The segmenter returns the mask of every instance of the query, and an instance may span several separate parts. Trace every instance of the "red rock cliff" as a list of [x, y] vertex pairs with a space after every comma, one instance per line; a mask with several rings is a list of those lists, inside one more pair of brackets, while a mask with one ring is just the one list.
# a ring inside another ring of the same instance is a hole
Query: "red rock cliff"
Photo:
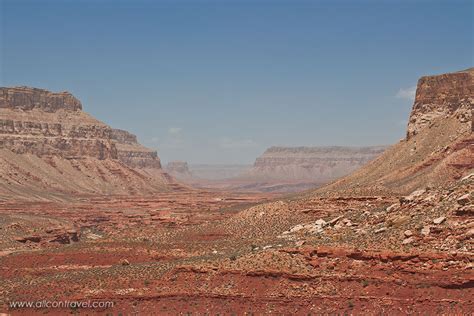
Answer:
[[462, 123], [471, 123], [469, 127], [472, 131], [472, 107], [474, 96], [474, 84], [473, 79], [474, 67], [464, 71], [439, 75], [421, 77], [418, 82], [415, 100], [409, 120], [407, 131], [407, 138], [411, 137], [430, 125], [435, 119], [445, 117], [455, 117]]
[[118, 159], [128, 165], [135, 168], [154, 168], [161, 169], [161, 163], [156, 151], [150, 149], [145, 147], [138, 143], [136, 136], [126, 131], [118, 129], [112, 129], [112, 138], [114, 141], [117, 149]]
[[0, 88], [0, 197], [26, 197], [39, 196], [47, 198], [52, 195], [70, 196], [71, 193], [90, 194], [147, 194], [169, 189], [169, 179], [162, 173], [160, 161], [156, 152], [141, 145], [137, 141], [136, 136], [125, 131], [114, 129], [84, 112], [80, 101], [67, 92], [56, 93], [34, 88], [21, 87], [17, 88]]
[[326, 182], [345, 175], [358, 168], [382, 153], [385, 147], [381, 146], [369, 147], [350, 147], [331, 146], [327, 147], [272, 147], [266, 150], [263, 155], [257, 158], [253, 167], [246, 175], [259, 180], [311, 180], [317, 182]]
[[81, 102], [68, 92], [54, 93], [46, 90], [27, 87], [18, 87], [8, 88], [0, 87], [0, 108], [4, 108], [28, 110], [35, 108], [37, 108], [47, 112], [55, 112], [61, 109], [65, 110], [78, 111], [82, 110], [82, 106]]

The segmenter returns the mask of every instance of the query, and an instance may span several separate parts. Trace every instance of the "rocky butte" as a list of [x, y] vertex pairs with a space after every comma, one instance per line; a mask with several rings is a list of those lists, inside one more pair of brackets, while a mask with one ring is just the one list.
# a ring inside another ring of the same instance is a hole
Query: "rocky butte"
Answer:
[[472, 115], [474, 100], [474, 67], [463, 71], [438, 75], [421, 77], [418, 82], [415, 99], [407, 128], [406, 138], [389, 148], [379, 157], [354, 173], [330, 185], [318, 190], [319, 193], [342, 194], [394, 194], [407, 194], [419, 188], [428, 186], [439, 187], [460, 179], [473, 170], [474, 166], [474, 143], [472, 119]]
[[139, 144], [135, 136], [125, 131], [114, 129], [83, 111], [81, 102], [71, 94], [67, 92], [56, 93], [41, 89], [26, 87], [16, 87], [10, 88], [0, 87], [0, 94], [0, 181], [0, 196], [45, 196], [49, 194], [69, 195], [73, 193], [78, 194], [134, 194], [159, 191], [168, 188], [169, 178], [163, 173], [157, 153]]
[[[407, 131], [407, 139], [415, 135], [425, 128], [430, 126], [435, 120], [444, 118], [453, 117], [461, 123], [467, 123], [472, 120], [472, 105], [474, 93], [474, 85], [472, 76], [474, 71], [474, 67], [463, 71], [433, 76], [425, 76], [420, 78], [418, 82], [416, 95], [412, 111], [410, 115]], [[465, 127], [470, 124], [462, 124], [461, 127]]]

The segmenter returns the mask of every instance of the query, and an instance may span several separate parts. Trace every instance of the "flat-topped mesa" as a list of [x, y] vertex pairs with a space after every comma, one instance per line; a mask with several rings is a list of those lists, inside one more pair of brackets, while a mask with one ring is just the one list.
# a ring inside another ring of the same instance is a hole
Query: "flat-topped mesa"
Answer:
[[139, 144], [136, 136], [125, 131], [114, 129], [83, 111], [81, 103], [69, 93], [55, 93], [40, 89], [21, 88], [0, 88], [0, 197], [43, 198], [49, 199], [52, 195], [68, 199], [77, 194], [149, 194], [171, 189], [169, 176], [162, 172], [160, 161], [156, 152]]
[[353, 173], [329, 185], [317, 190], [315, 194], [342, 195], [356, 195], [393, 194], [407, 195], [416, 190], [445, 186], [472, 173], [473, 168], [474, 138], [472, 126], [472, 112], [474, 103], [473, 68], [463, 71], [433, 76], [426, 76], [419, 79], [414, 105], [410, 116], [406, 138], [390, 147], [379, 157]]
[[383, 152], [385, 147], [381, 146], [365, 147], [354, 147], [329, 146], [325, 147], [272, 147], [266, 150], [263, 155], [257, 158], [252, 169], [246, 175], [261, 180], [309, 180], [319, 182], [326, 182], [347, 174], [363, 165]]
[[18, 154], [33, 154], [39, 156], [56, 156], [71, 159], [90, 157], [100, 159], [117, 159], [117, 151], [111, 140], [112, 129], [108, 126], [82, 111], [82, 103], [68, 92], [55, 93], [41, 89], [25, 87], [16, 87], [10, 88], [0, 87], [0, 149], [7, 149]]
[[112, 138], [117, 149], [118, 159], [127, 165], [133, 168], [144, 168], [161, 169], [161, 163], [156, 151], [143, 146], [139, 143], [138, 143], [136, 135], [130, 133], [126, 131], [118, 129], [112, 129]]
[[472, 112], [474, 101], [474, 83], [473, 79], [474, 71], [474, 67], [463, 71], [433, 76], [425, 76], [420, 78], [417, 85], [416, 95], [412, 111], [410, 115], [407, 131], [407, 139], [418, 133], [426, 127], [430, 126], [432, 122], [439, 118], [454, 117], [459, 120], [463, 128], [473, 131], [472, 122]]
[[46, 112], [55, 112], [61, 109], [71, 111], [78, 111], [82, 110], [82, 103], [69, 92], [62, 92], [56, 93], [41, 89], [28, 87], [13, 87], [9, 88], [5, 87], [0, 87], [0, 108], [20, 109], [26, 111], [36, 108]]
[[277, 156], [279, 155], [284, 156], [307, 157], [320, 157], [327, 156], [332, 157], [336, 154], [349, 157], [360, 157], [368, 155], [379, 154], [387, 147], [383, 146], [373, 146], [359, 147], [337, 146], [324, 146], [312, 147], [308, 146], [292, 147], [286, 147], [272, 146], [265, 151], [262, 157], [269, 156]]

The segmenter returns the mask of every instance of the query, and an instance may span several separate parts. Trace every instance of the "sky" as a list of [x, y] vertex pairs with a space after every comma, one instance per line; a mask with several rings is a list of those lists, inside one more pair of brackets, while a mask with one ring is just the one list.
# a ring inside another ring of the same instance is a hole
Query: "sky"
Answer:
[[31, 86], [56, 91], [69, 91], [82, 101], [84, 110], [107, 124], [135, 133], [142, 144], [155, 149], [163, 161], [184, 160], [193, 163], [232, 164], [250, 164], [269, 146], [314, 146], [337, 145], [356, 146], [393, 144], [404, 136], [418, 77], [462, 70], [473, 66], [473, 1], [374, 1], [223, 0], [219, 1], [201, 0], [144, 0], [46, 1], [0, 0], [0, 86]]

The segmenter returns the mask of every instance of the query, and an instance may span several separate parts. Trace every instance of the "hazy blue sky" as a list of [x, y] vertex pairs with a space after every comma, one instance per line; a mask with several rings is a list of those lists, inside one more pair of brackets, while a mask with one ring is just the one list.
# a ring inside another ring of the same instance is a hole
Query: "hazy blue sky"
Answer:
[[58, 91], [69, 90], [81, 100], [85, 110], [106, 123], [136, 133], [143, 144], [157, 149], [163, 161], [179, 159], [195, 163], [250, 163], [270, 145], [367, 145], [390, 144], [404, 137], [407, 118], [412, 104], [413, 88], [420, 76], [455, 71], [471, 67], [473, 63], [473, 1], [231, 1], [139, 1], [67, 1], [0, 1], [0, 62], [0, 86], [26, 85]]

